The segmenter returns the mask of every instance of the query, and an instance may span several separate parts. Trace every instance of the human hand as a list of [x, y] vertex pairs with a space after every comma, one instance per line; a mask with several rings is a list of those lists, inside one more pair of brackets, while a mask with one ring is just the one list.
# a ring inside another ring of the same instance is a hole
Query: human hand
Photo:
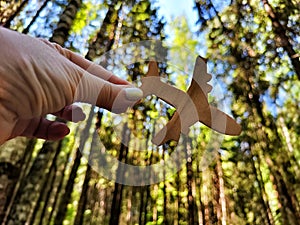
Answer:
[[103, 68], [56, 44], [34, 38], [0, 27], [0, 39], [1, 47], [0, 56], [1, 60], [0, 67], [0, 145], [7, 140], [19, 136], [34, 137], [51, 140], [58, 140], [69, 134], [69, 129], [66, 124], [56, 121], [50, 121], [45, 118], [45, 114], [53, 114], [63, 119], [75, 122], [82, 120], [86, 117], [78, 106], [72, 105], [75, 102], [83, 102], [90, 103], [117, 113], [125, 111], [128, 106], [132, 106], [141, 98], [143, 94], [141, 90], [132, 86], [128, 82], [117, 77]]

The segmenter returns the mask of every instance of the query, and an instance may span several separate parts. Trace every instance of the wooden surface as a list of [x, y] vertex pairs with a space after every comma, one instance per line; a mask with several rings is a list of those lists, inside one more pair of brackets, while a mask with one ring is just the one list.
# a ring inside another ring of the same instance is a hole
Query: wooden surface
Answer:
[[207, 73], [207, 69], [206, 60], [198, 55], [195, 65], [191, 84], [186, 93], [169, 84], [165, 83], [160, 80], [158, 67], [156, 62], [150, 62], [146, 76], [142, 80], [142, 86], [140, 87], [144, 93], [144, 97], [153, 94], [176, 108], [176, 111], [171, 119], [164, 128], [159, 131], [155, 136], [152, 141], [155, 145], [160, 145], [170, 140], [178, 141], [180, 137], [180, 133], [188, 134], [190, 126], [199, 121], [218, 132], [229, 135], [239, 135], [241, 132], [241, 128], [239, 124], [237, 124], [235, 120], [223, 112], [208, 103], [207, 97], [212, 88], [208, 83], [211, 79], [211, 75]]

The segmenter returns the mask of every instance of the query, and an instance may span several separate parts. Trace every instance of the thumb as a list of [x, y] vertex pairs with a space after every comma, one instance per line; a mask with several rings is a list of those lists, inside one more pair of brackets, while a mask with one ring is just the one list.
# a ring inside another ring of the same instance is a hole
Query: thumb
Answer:
[[122, 85], [111, 83], [98, 77], [92, 75], [85, 71], [82, 75], [74, 93], [74, 101], [89, 103], [116, 113], [120, 113], [126, 111], [127, 108], [132, 106], [143, 97], [143, 93], [141, 89], [137, 88], [132, 85]]

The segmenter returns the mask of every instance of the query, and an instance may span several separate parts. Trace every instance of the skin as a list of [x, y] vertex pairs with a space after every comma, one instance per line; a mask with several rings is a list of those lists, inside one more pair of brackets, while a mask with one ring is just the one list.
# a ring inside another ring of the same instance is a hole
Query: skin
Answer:
[[79, 106], [71, 105], [75, 102], [83, 102], [90, 103], [117, 113], [125, 111], [128, 106], [131, 106], [137, 102], [140, 97], [136, 96], [128, 98], [126, 94], [127, 88], [132, 87], [128, 82], [119, 78], [103, 68], [56, 44], [44, 40], [38, 39], [28, 36], [0, 27], [0, 39], [1, 47], [0, 56], [1, 60], [0, 67], [0, 145], [8, 140], [18, 136], [35, 137], [50, 140], [58, 140], [69, 134], [69, 129], [66, 124], [55, 121], [50, 121], [45, 118], [45, 114], [52, 114], [70, 121], [77, 122], [86, 118]]

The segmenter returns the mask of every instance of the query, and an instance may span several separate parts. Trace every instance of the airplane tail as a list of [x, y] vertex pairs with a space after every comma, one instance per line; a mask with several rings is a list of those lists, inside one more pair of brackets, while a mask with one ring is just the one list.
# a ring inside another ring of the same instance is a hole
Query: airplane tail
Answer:
[[[231, 117], [225, 113], [213, 106], [209, 106], [208, 110], [202, 112], [199, 116], [199, 121], [205, 125], [218, 132], [223, 134], [235, 136], [239, 135], [241, 132], [241, 126]], [[180, 119], [177, 112], [173, 116], [171, 120], [158, 132], [152, 140], [153, 144], [160, 145], [170, 140], [178, 141], [180, 137], [181, 130], [181, 126]]]

